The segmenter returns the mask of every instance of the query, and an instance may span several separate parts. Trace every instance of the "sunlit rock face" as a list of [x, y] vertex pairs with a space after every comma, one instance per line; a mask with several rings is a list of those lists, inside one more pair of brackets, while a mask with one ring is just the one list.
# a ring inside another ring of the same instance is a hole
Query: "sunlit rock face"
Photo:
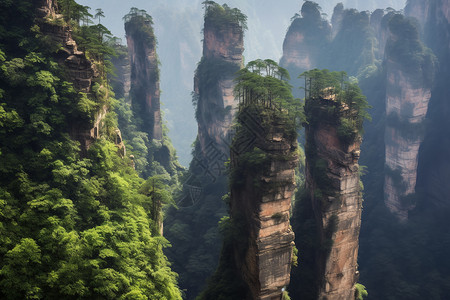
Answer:
[[[319, 234], [320, 247], [316, 254], [317, 281], [319, 285], [318, 290], [318, 299], [353, 299], [355, 291], [355, 284], [358, 279], [357, 262], [361, 221], [362, 195], [359, 180], [359, 162], [361, 138], [358, 136], [353, 142], [349, 143], [340, 138], [337, 129], [338, 125], [335, 121], [339, 116], [353, 113], [343, 107], [338, 107], [336, 102], [323, 99], [308, 99], [307, 101], [320, 101], [319, 110], [328, 111], [333, 107], [337, 107], [335, 116], [331, 116], [330, 119], [323, 118], [306, 127], [306, 187], [310, 196]], [[323, 165], [320, 178], [326, 182], [326, 192], [320, 189], [319, 177], [317, 173], [317, 165]]]
[[149, 133], [151, 139], [162, 140], [162, 130], [160, 104], [160, 89], [158, 59], [156, 52], [156, 40], [150, 22], [139, 19], [139, 15], [125, 22], [125, 27], [131, 70], [131, 81], [132, 105], [135, 111], [139, 111], [146, 114], [142, 119], [144, 123], [143, 130]]
[[316, 66], [316, 62], [313, 56], [313, 52], [312, 46], [305, 42], [305, 37], [303, 33], [293, 30], [289, 30], [286, 36], [285, 40], [283, 44], [283, 56], [281, 62], [282, 65], [287, 66], [294, 66], [300, 70], [308, 70]]
[[[386, 167], [384, 192], [385, 196], [385, 203], [389, 210], [402, 221], [408, 220], [408, 211], [416, 206], [410, 195], [415, 193], [417, 178], [419, 148], [424, 138], [424, 122], [428, 109], [434, 73], [434, 56], [420, 43], [417, 29], [412, 21], [400, 15], [395, 15], [389, 23], [390, 35], [387, 42], [385, 66], [386, 72], [386, 111], [385, 146], [385, 163]], [[413, 46], [407, 49], [398, 47], [408, 42]]]
[[243, 29], [239, 24], [231, 23], [222, 24], [219, 26], [206, 18], [204, 26], [203, 53], [202, 59], [196, 72], [196, 76], [194, 80], [194, 93], [198, 100], [197, 105], [198, 137], [201, 153], [205, 156], [211, 147], [216, 148], [228, 156], [230, 143], [230, 130], [237, 106], [233, 93], [235, 72], [240, 68], [243, 62]]
[[[49, 0], [44, 0], [37, 4], [37, 22], [43, 35], [46, 35], [56, 44], [62, 45], [60, 49], [55, 52], [55, 59], [58, 63], [66, 68], [68, 81], [72, 82], [75, 89], [80, 92], [88, 94], [92, 92], [92, 80], [100, 75], [96, 67], [85, 55], [85, 53], [79, 50], [76, 43], [72, 37], [71, 28], [66, 25], [59, 25], [54, 22], [48, 21], [62, 18], [62, 15], [58, 14], [57, 7], [55, 1]], [[107, 111], [107, 107], [103, 106], [96, 112], [93, 126], [88, 120], [80, 120], [70, 125], [70, 134], [73, 139], [79, 141], [81, 153], [85, 155], [90, 146], [99, 136], [102, 125], [102, 121], [106, 115]]]
[[273, 300], [282, 298], [282, 290], [289, 284], [293, 246], [294, 234], [290, 226], [290, 218], [291, 202], [295, 187], [295, 169], [298, 163], [296, 134], [289, 134], [283, 125], [275, 120], [271, 126], [258, 134], [252, 146], [246, 149], [251, 150], [257, 147], [261, 150], [260, 155], [265, 156], [265, 161], [255, 168], [244, 168], [247, 152], [242, 150], [239, 146], [248, 143], [248, 136], [240, 136], [239, 132], [233, 143], [234, 148], [231, 152], [231, 162], [232, 168], [239, 168], [237, 175], [239, 179], [234, 178], [231, 187], [230, 215], [233, 220], [242, 226], [245, 238], [242, 242], [233, 245], [236, 266], [243, 279], [250, 289], [253, 299]]

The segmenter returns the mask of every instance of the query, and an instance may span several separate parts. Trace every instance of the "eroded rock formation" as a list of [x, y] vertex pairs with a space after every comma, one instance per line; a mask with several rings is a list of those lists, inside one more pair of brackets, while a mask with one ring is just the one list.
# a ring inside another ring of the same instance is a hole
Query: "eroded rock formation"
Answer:
[[182, 196], [176, 200], [179, 210], [170, 210], [165, 225], [166, 236], [171, 242], [173, 247], [167, 251], [169, 258], [174, 262], [173, 267], [176, 272], [180, 274], [180, 286], [186, 290], [186, 299], [193, 299], [199, 294], [208, 278], [213, 274], [219, 260], [221, 241], [218, 224], [221, 218], [227, 214], [227, 205], [222, 199], [228, 190], [225, 164], [229, 157], [232, 134], [231, 126], [238, 102], [233, 95], [235, 73], [241, 68], [243, 57], [243, 34], [245, 26], [233, 14], [241, 14], [237, 8], [205, 3], [205, 12], [203, 48], [203, 56], [196, 70], [194, 80], [193, 102], [196, 107], [196, 117], [198, 124], [198, 131], [193, 152], [193, 158], [190, 164], [189, 174], [184, 182]]
[[207, 155], [208, 149], [217, 147], [223, 153], [228, 155], [228, 151], [230, 138], [229, 134], [237, 105], [233, 93], [235, 72], [242, 66], [243, 60], [243, 29], [239, 23], [230, 22], [228, 23], [218, 23], [207, 15], [205, 17], [203, 47], [203, 56], [196, 73], [194, 80], [194, 97], [198, 98], [196, 115], [198, 123], [198, 140], [200, 144], [200, 148], [203, 155]]
[[[323, 65], [322, 53], [327, 47], [331, 37], [331, 27], [329, 23], [321, 18], [319, 7], [313, 3], [308, 1], [303, 4], [301, 11], [301, 15], [296, 14], [286, 34], [283, 44], [283, 55], [280, 61], [280, 65], [288, 70], [291, 75], [291, 83], [295, 86], [303, 86], [303, 83], [296, 77], [305, 71], [316, 68]], [[294, 89], [294, 96], [301, 97], [305, 97], [298, 89]]]
[[[424, 120], [426, 116], [431, 95], [432, 82], [434, 74], [434, 58], [422, 44], [419, 40], [418, 32], [412, 21], [400, 15], [394, 15], [389, 22], [390, 35], [386, 47], [386, 113], [387, 119], [385, 131], [385, 154], [386, 170], [384, 191], [386, 207], [401, 220], [406, 221], [409, 212], [416, 205], [406, 196], [414, 194], [416, 185], [419, 149], [424, 137]], [[407, 48], [398, 48], [406, 43], [411, 44], [415, 47]], [[411, 34], [406, 34], [407, 30]]]
[[158, 59], [156, 52], [156, 39], [153, 32], [151, 17], [137, 13], [128, 15], [129, 16], [125, 23], [125, 28], [131, 68], [131, 93], [133, 111], [138, 112], [143, 123], [139, 129], [149, 134], [149, 139], [162, 140], [162, 130], [160, 104], [160, 91]]
[[[58, 13], [56, 2], [51, 0], [42, 0], [37, 6], [37, 15], [38, 19], [36, 21], [40, 28], [42, 34], [46, 35], [52, 40], [52, 44], [61, 45], [61, 48], [56, 51], [55, 56], [56, 61], [61, 65], [65, 66], [67, 77], [77, 91], [87, 94], [88, 97], [93, 97], [92, 84], [94, 79], [100, 76], [96, 66], [93, 62], [87, 58], [84, 52], [79, 50], [75, 41], [72, 37], [71, 28], [67, 25], [63, 25], [62, 15]], [[80, 142], [80, 147], [82, 154], [86, 153], [92, 143], [99, 137], [102, 126], [102, 121], [106, 115], [108, 107], [103, 106], [96, 112], [93, 124], [85, 120], [79, 120], [71, 124], [70, 133], [71, 137]], [[122, 142], [120, 147], [122, 154], [126, 152]], [[99, 88], [104, 89], [107, 94], [107, 89], [100, 86]]]
[[[233, 143], [234, 149], [231, 153], [232, 174], [230, 210], [231, 219], [243, 229], [240, 234], [246, 239], [233, 245], [236, 266], [243, 279], [250, 289], [253, 299], [282, 299], [282, 289], [289, 285], [294, 235], [289, 222], [292, 196], [295, 188], [294, 175], [298, 162], [296, 134], [288, 131], [283, 121], [273, 112], [269, 113], [272, 120], [270, 124], [263, 125], [257, 133], [253, 144], [248, 144], [249, 136], [255, 136], [255, 131], [244, 124], [252, 122], [263, 122], [261, 111], [246, 109], [240, 113], [240, 122], [245, 125], [238, 133]], [[244, 144], [246, 148], [242, 150]]]
[[[354, 298], [355, 290], [355, 285], [358, 279], [357, 263], [359, 234], [361, 222], [362, 197], [359, 180], [359, 167], [358, 163], [361, 140], [359, 134], [354, 141], [349, 142], [342, 138], [338, 132], [339, 119], [343, 117], [351, 117], [355, 112], [331, 99], [307, 99], [305, 110], [310, 122], [306, 127], [306, 188], [312, 203], [312, 207], [318, 229], [320, 248], [316, 250], [315, 258], [318, 289], [318, 299], [337, 299], [348, 300]], [[313, 122], [312, 118], [317, 118]]]

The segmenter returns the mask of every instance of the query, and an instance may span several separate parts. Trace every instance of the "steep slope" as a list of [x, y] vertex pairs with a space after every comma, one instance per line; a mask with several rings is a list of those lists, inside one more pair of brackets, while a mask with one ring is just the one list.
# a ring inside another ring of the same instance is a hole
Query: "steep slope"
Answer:
[[[59, 25], [56, 20], [64, 21], [61, 15], [57, 15], [56, 10], [57, 5], [55, 1], [40, 1], [42, 2], [37, 9], [37, 21], [40, 26], [40, 30], [42, 34], [48, 36], [53, 43], [59, 44], [63, 47], [57, 52], [56, 59], [59, 64], [65, 66], [68, 72], [69, 79], [77, 90], [84, 93], [92, 93], [92, 87], [93, 79], [98, 78], [100, 75], [96, 67], [93, 62], [87, 59], [84, 52], [78, 50], [77, 44], [72, 37], [71, 30], [68, 25]], [[102, 106], [95, 114], [96, 115], [93, 126], [86, 120], [81, 120], [73, 123], [70, 133], [72, 138], [80, 142], [82, 151], [85, 154], [95, 139], [98, 138], [102, 119], [106, 116], [106, 106]], [[103, 86], [97, 86], [103, 92], [107, 92]], [[54, 20], [52, 23], [47, 20]]]
[[[102, 37], [103, 27], [95, 25], [79, 27], [75, 17], [87, 17], [85, 8], [70, 2], [71, 16], [67, 14], [67, 2], [60, 2], [59, 11], [56, 1], [18, 1], [3, 3], [0, 19], [0, 98], [0, 158], [2, 162], [0, 169], [0, 299], [130, 298], [182, 299], [174, 276], [162, 251], [168, 242], [157, 233], [157, 220], [149, 217], [159, 214], [159, 210], [148, 204], [157, 202], [152, 191], [130, 166], [130, 162], [117, 147], [117, 121], [110, 109], [115, 100], [107, 86], [107, 54], [110, 50]], [[77, 129], [82, 132], [92, 129], [95, 135], [73, 135], [73, 128], [80, 125]], [[71, 35], [84, 47], [81, 53]], [[94, 64], [99, 73], [93, 76]]]
[[[132, 88], [130, 91], [133, 99], [132, 104], [134, 111], [139, 113], [143, 123], [141, 129], [148, 133], [150, 139], [162, 140], [162, 131], [160, 105], [159, 74], [157, 57], [156, 52], [156, 39], [151, 26], [153, 23], [152, 18], [144, 12], [138, 11], [131, 11], [125, 18], [125, 28], [131, 68], [131, 84]], [[141, 116], [144, 114], [148, 115], [145, 117]]]
[[262, 125], [263, 131], [246, 151], [240, 151], [239, 146], [245, 144], [253, 133], [245, 128], [238, 133], [233, 144], [236, 150], [232, 152], [231, 160], [233, 176], [231, 185], [230, 208], [231, 219], [244, 228], [247, 239], [233, 245], [237, 267], [244, 280], [250, 288], [252, 295], [251, 299], [281, 299], [283, 290], [289, 283], [292, 258], [294, 234], [289, 225], [291, 203], [295, 185], [294, 174], [298, 163], [296, 135], [287, 130], [286, 120], [277, 116], [276, 112], [248, 108], [240, 112], [242, 126], [251, 121], [270, 118], [272, 123]]

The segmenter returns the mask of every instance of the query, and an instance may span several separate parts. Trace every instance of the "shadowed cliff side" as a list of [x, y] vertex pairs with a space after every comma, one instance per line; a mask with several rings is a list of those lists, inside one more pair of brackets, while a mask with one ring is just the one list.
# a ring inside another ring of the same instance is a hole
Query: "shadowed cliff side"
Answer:
[[450, 203], [448, 195], [450, 194], [450, 187], [447, 183], [450, 177], [449, 169], [450, 163], [448, 156], [450, 149], [449, 131], [448, 133], [450, 108], [448, 104], [448, 96], [450, 92], [450, 88], [448, 84], [448, 80], [450, 72], [450, 32], [449, 28], [450, 20], [450, 2], [441, 0], [417, 1], [410, 0], [405, 10], [405, 13], [418, 19], [423, 29], [425, 44], [433, 50], [439, 62], [439, 67], [437, 68], [427, 115], [428, 122], [424, 141], [420, 151], [419, 162], [419, 172], [417, 180], [417, 190], [422, 193], [425, 199], [420, 205], [420, 209], [450, 209]]
[[387, 42], [385, 51], [386, 59], [385, 66], [387, 79], [386, 84], [386, 113], [387, 119], [385, 133], [386, 170], [384, 191], [386, 207], [402, 221], [408, 219], [408, 211], [415, 207], [415, 202], [406, 196], [414, 194], [416, 185], [419, 148], [423, 140], [425, 127], [424, 121], [428, 109], [436, 63], [434, 55], [419, 40], [418, 30], [413, 21], [400, 15], [394, 15], [389, 22], [390, 37]]
[[193, 299], [199, 293], [206, 283], [206, 279], [213, 273], [218, 261], [220, 249], [220, 240], [218, 222], [226, 213], [226, 205], [221, 198], [227, 193], [226, 172], [225, 162], [229, 159], [229, 150], [232, 136], [231, 127], [237, 104], [233, 94], [235, 73], [241, 68], [243, 57], [243, 34], [246, 27], [246, 17], [237, 9], [207, 1], [205, 5], [203, 51], [203, 56], [195, 72], [193, 98], [193, 104], [196, 108], [196, 116], [198, 123], [198, 134], [192, 150], [193, 158], [190, 164], [189, 170], [183, 181], [183, 191], [176, 196], [178, 209], [171, 209], [168, 213], [166, 227], [166, 236], [174, 244], [168, 254], [173, 263], [173, 267], [180, 275], [180, 281], [182, 288], [187, 290], [186, 295], [187, 299]]
[[116, 67], [118, 75], [113, 83], [117, 94], [121, 97], [117, 110], [119, 117], [119, 123], [124, 132], [124, 136], [129, 142], [130, 148], [136, 169], [144, 179], [155, 175], [165, 175], [170, 178], [171, 184], [177, 185], [179, 172], [183, 170], [176, 159], [176, 152], [167, 135], [167, 130], [162, 120], [160, 102], [159, 75], [159, 62], [156, 50], [156, 38], [154, 34], [152, 17], [143, 10], [132, 8], [124, 18], [127, 37], [127, 56], [124, 47], [118, 45], [114, 46], [119, 55], [113, 62]]
[[271, 60], [257, 60], [248, 63], [247, 67], [239, 72], [235, 93], [240, 103], [236, 121], [236, 133], [231, 146], [230, 177], [230, 195], [226, 197], [230, 210], [230, 217], [222, 218], [221, 225], [224, 242], [217, 271], [210, 280], [207, 288], [198, 299], [284, 299], [285, 289], [289, 283], [291, 265], [294, 260], [293, 240], [294, 236], [289, 222], [292, 197], [295, 187], [295, 170], [298, 166], [299, 156], [295, 123], [300, 122], [299, 103], [295, 103], [287, 82], [288, 76], [287, 71]]

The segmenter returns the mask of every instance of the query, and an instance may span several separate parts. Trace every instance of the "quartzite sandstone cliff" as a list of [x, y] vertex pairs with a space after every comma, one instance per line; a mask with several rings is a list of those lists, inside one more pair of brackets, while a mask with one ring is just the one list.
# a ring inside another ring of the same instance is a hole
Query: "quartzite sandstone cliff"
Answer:
[[137, 13], [129, 16], [125, 23], [125, 27], [131, 70], [131, 88], [130, 92], [132, 101], [132, 106], [134, 111], [139, 113], [142, 123], [139, 129], [149, 134], [149, 139], [162, 140], [162, 130], [160, 104], [160, 90], [158, 62], [156, 51], [156, 39], [153, 33], [151, 18]]
[[[354, 298], [355, 290], [355, 285], [358, 279], [357, 263], [359, 234], [361, 221], [362, 197], [359, 180], [359, 167], [358, 162], [360, 151], [361, 138], [358, 136], [351, 144], [345, 141], [338, 135], [339, 118], [353, 114], [345, 105], [341, 105], [331, 99], [307, 99], [305, 111], [308, 117], [309, 113], [328, 115], [330, 111], [334, 110], [334, 115], [322, 118], [306, 126], [306, 187], [310, 197], [318, 230], [320, 247], [317, 251], [315, 260], [317, 269], [318, 299], [348, 300]], [[308, 107], [312, 101], [316, 102], [316, 110], [308, 112]]]
[[243, 28], [237, 23], [230, 23], [218, 24], [210, 20], [207, 15], [204, 22], [203, 56], [196, 73], [194, 80], [194, 93], [198, 100], [197, 105], [198, 137], [202, 154], [207, 156], [208, 149], [212, 146], [219, 149], [223, 153], [228, 155], [229, 142], [231, 138], [229, 134], [232, 122], [237, 106], [233, 93], [235, 72], [242, 66], [243, 60]]
[[[386, 207], [401, 220], [405, 221], [408, 217], [408, 211], [414, 208], [414, 202], [409, 201], [407, 196], [415, 193], [417, 177], [419, 149], [424, 137], [424, 121], [427, 114], [431, 91], [434, 72], [434, 64], [433, 57], [420, 42], [418, 33], [412, 22], [400, 15], [394, 15], [389, 22], [390, 35], [386, 45], [386, 60], [385, 64], [386, 72], [386, 113], [387, 119], [385, 131], [385, 158], [386, 170], [384, 191]], [[416, 47], [409, 49], [404, 49], [398, 47], [408, 42]], [[408, 30], [413, 34], [404, 34]], [[423, 62], [417, 62], [418, 57]]]
[[[236, 266], [251, 292], [252, 299], [275, 300], [281, 299], [283, 289], [289, 284], [290, 280], [294, 234], [289, 224], [292, 197], [295, 187], [295, 172], [298, 162], [296, 134], [289, 131], [283, 121], [273, 112], [263, 114], [259, 111], [245, 109], [240, 114], [241, 123], [257, 122], [261, 125], [264, 121], [260, 118], [272, 118], [272, 122], [260, 127], [261, 131], [257, 132], [255, 142], [248, 147], [248, 137], [255, 134], [254, 127], [251, 131], [248, 126], [243, 126], [242, 130], [238, 132], [233, 144], [234, 148], [231, 152], [232, 176], [230, 210], [231, 218], [243, 228], [242, 234], [247, 240], [233, 244]], [[248, 161], [249, 157], [265, 157], [256, 165]], [[247, 145], [246, 150], [242, 151], [242, 145]], [[259, 149], [257, 154], [254, 149]]]

